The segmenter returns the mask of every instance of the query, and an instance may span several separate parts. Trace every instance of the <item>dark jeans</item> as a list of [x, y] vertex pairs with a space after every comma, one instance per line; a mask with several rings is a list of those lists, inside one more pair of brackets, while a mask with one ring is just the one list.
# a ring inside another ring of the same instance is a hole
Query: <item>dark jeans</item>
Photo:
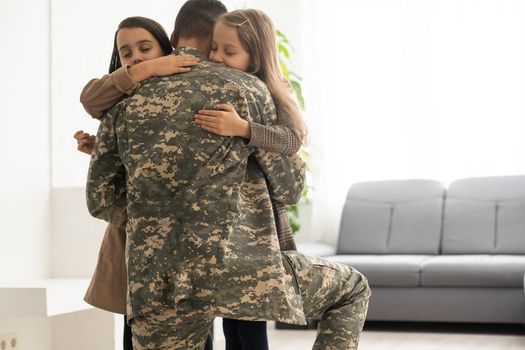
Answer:
[[226, 350], [269, 350], [267, 335], [267, 326], [265, 321], [249, 321], [229, 319], [223, 318], [223, 330], [226, 341]]
[[[132, 334], [131, 327], [128, 325], [126, 316], [124, 316], [124, 327], [123, 346], [124, 350], [133, 350], [132, 339]], [[213, 350], [213, 340], [212, 333], [210, 333], [207, 338], [205, 348], [204, 350]]]

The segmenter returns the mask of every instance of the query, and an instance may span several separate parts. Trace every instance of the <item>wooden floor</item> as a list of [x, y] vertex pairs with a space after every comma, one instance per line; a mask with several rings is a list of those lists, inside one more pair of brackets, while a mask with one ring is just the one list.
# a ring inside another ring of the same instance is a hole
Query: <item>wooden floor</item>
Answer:
[[[359, 349], [364, 350], [502, 350], [525, 350], [525, 328], [520, 326], [483, 325], [447, 324], [381, 323], [373, 323], [366, 326], [361, 338]], [[270, 350], [304, 350], [311, 349], [315, 338], [315, 330], [276, 330], [273, 324], [269, 323], [268, 330], [270, 346]], [[214, 344], [214, 350], [224, 350], [224, 339], [218, 339]]]

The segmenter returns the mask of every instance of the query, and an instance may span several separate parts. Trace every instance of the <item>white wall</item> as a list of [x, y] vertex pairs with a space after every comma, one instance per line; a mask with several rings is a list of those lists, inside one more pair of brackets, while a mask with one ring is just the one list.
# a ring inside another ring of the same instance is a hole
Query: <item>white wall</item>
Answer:
[[342, 208], [348, 188], [355, 182], [387, 179], [426, 178], [442, 181], [446, 185], [456, 179], [467, 177], [525, 174], [525, 163], [523, 159], [525, 121], [524, 117], [525, 75], [525, 1], [515, 0], [332, 0], [310, 2], [307, 17], [312, 20], [303, 37], [313, 43], [304, 51], [306, 94], [314, 153], [314, 183], [313, 230], [318, 237], [336, 242]]
[[106, 222], [91, 217], [86, 206], [84, 187], [76, 187], [72, 188], [53, 188], [51, 195], [52, 220], [51, 249], [51, 278], [90, 278], [94, 271], [96, 264], [101, 241], [104, 235], [106, 226]]
[[0, 141], [0, 280], [17, 280], [48, 277], [49, 271], [49, 234], [50, 144], [50, 127], [49, 26], [49, 2], [40, 0], [19, 1], [15, 0], [1, 0], [0, 5], [0, 30], [3, 34], [2, 52], [0, 68], [1, 83], [0, 88], [1, 111], [0, 128], [2, 134]]

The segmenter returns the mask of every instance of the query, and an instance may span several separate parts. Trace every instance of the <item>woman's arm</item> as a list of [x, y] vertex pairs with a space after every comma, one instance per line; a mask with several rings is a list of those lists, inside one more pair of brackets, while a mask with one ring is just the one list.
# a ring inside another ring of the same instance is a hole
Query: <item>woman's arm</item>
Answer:
[[121, 99], [125, 96], [133, 94], [141, 82], [153, 76], [162, 76], [191, 71], [191, 67], [200, 61], [197, 57], [190, 55], [169, 55], [140, 63], [131, 67], [129, 66], [123, 66], [111, 73], [105, 75], [99, 79], [93, 79], [86, 84], [80, 96], [80, 101], [88, 113], [95, 118], [100, 118], [104, 112], [116, 104]]
[[[249, 140], [248, 145], [268, 151], [288, 155], [296, 154], [300, 149], [302, 144], [300, 139], [294, 131], [286, 126], [281, 124], [275, 125], [265, 125], [240, 118], [234, 108], [228, 105], [220, 104], [215, 107], [221, 110], [201, 110], [195, 116], [195, 123], [204, 129], [222, 136], [238, 136]], [[278, 110], [277, 115], [278, 122], [280, 123], [286, 118], [283, 114], [283, 112]]]

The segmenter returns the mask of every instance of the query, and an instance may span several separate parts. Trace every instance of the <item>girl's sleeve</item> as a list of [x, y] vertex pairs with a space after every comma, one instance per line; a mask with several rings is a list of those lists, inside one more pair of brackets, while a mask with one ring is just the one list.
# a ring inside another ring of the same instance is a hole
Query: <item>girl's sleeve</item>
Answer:
[[[265, 125], [257, 123], [253, 121], [249, 121], [251, 132], [251, 138], [248, 145], [265, 150], [286, 155], [292, 155], [297, 153], [300, 149], [302, 144], [300, 139], [295, 132], [288, 127], [283, 125]], [[277, 115], [278, 123], [281, 123], [284, 118], [282, 110], [277, 109]]]
[[80, 101], [88, 113], [95, 118], [100, 118], [104, 112], [113, 106], [123, 97], [131, 94], [138, 88], [139, 84], [132, 80], [128, 72], [129, 66], [122, 66], [122, 67], [109, 74], [105, 75], [99, 79], [93, 79], [86, 84], [80, 96]]

